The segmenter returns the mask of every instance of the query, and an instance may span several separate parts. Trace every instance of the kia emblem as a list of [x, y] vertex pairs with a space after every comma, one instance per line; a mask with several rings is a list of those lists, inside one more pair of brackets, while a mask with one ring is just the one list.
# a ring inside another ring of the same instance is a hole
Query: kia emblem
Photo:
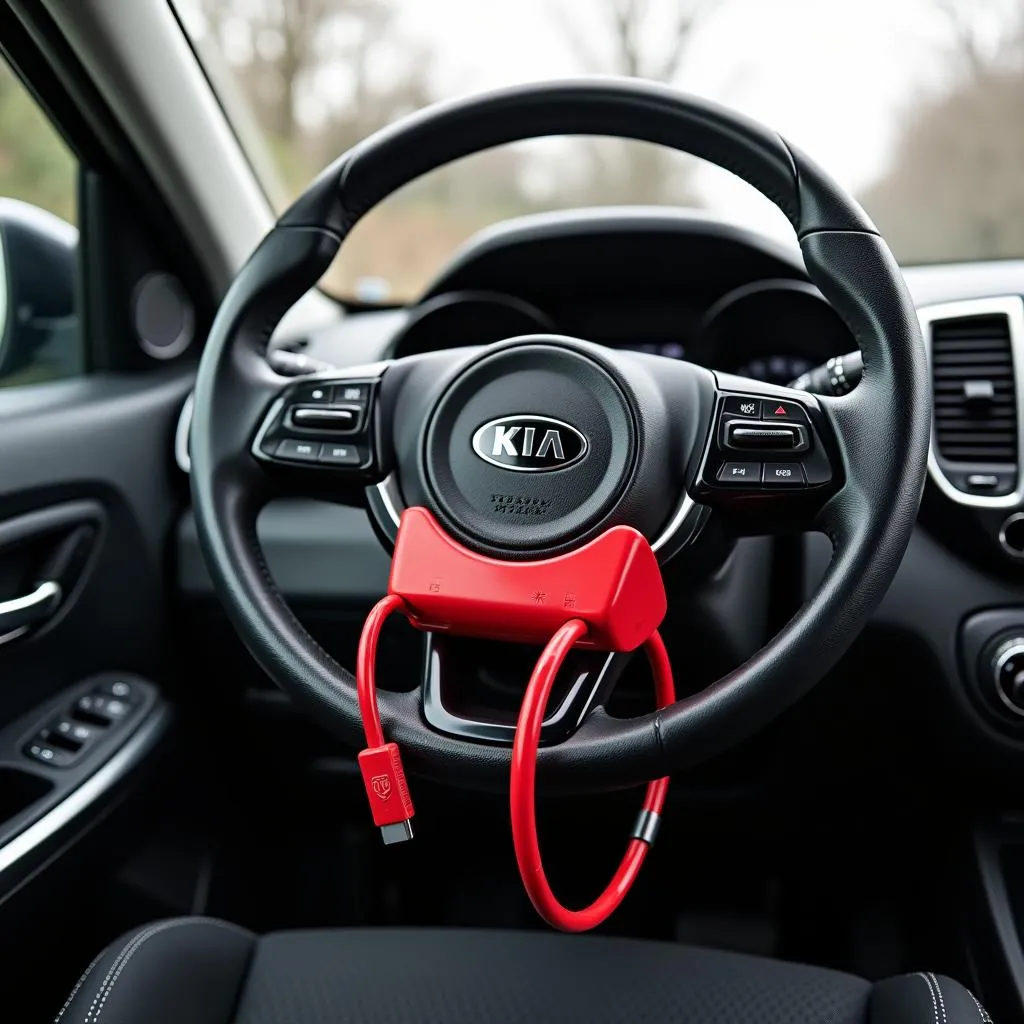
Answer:
[[488, 463], [504, 469], [520, 472], [541, 472], [562, 469], [580, 461], [588, 453], [589, 445], [587, 437], [578, 429], [563, 421], [542, 416], [520, 414], [507, 416], [489, 421], [478, 428], [472, 437], [472, 447], [476, 455]]

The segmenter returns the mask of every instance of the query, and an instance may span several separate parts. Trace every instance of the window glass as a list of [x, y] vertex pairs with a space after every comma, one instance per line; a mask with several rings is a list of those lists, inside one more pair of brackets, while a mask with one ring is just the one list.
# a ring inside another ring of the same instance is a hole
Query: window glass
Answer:
[[0, 60], [0, 387], [43, 382], [80, 373], [83, 369], [83, 349], [76, 293], [78, 231], [74, 225], [76, 212], [76, 160], [29, 92], [7, 66]]
[[[666, 82], [738, 109], [771, 126], [808, 153], [862, 201], [903, 263], [1024, 256], [1024, 117], [1024, 6], [1017, 0], [517, 0], [513, 5], [484, 0], [175, 0], [185, 25], [274, 200], [283, 206], [330, 160], [371, 131], [424, 104], [494, 86], [590, 73], [626, 75]], [[481, 227], [516, 214], [594, 204], [672, 204], [703, 208], [772, 234], [789, 235], [788, 224], [768, 201], [723, 171], [639, 144], [570, 139], [499, 150], [441, 170], [386, 200], [353, 234], [328, 282], [334, 289], [366, 299], [406, 300], [417, 295], [459, 244]]]

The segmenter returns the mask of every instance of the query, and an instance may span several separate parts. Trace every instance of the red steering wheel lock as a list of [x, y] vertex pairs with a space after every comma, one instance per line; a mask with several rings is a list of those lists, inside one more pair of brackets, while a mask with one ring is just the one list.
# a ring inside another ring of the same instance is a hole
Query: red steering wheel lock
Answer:
[[582, 619], [587, 625], [587, 634], [577, 645], [609, 651], [631, 651], [643, 644], [662, 622], [666, 611], [666, 598], [657, 559], [643, 535], [628, 526], [616, 526], [574, 552], [542, 560], [515, 562], [495, 559], [470, 551], [446, 534], [428, 510], [414, 506], [403, 513], [396, 541], [388, 593], [402, 598], [408, 618], [419, 629], [526, 643], [545, 643], [569, 619]]
[[574, 931], [595, 927], [616, 908], [630, 887], [656, 833], [669, 779], [652, 780], [624, 859], [610, 885], [594, 904], [582, 911], [565, 910], [555, 899], [544, 876], [535, 827], [534, 785], [540, 729], [550, 690], [568, 651], [574, 646], [627, 653], [645, 645], [654, 672], [659, 708], [675, 699], [671, 669], [657, 630], [668, 606], [659, 567], [650, 545], [638, 531], [626, 526], [615, 526], [573, 552], [535, 561], [504, 561], [471, 551], [446, 534], [429, 511], [416, 506], [403, 512], [396, 540], [387, 596], [373, 608], [364, 626], [357, 662], [357, 688], [368, 746], [358, 758], [373, 816], [387, 844], [411, 838], [413, 810], [397, 744], [385, 742], [376, 702], [375, 651], [384, 620], [394, 611], [402, 611], [413, 625], [425, 631], [546, 645], [526, 689], [513, 747], [511, 792], [513, 836], [523, 882], [536, 908], [553, 926]]

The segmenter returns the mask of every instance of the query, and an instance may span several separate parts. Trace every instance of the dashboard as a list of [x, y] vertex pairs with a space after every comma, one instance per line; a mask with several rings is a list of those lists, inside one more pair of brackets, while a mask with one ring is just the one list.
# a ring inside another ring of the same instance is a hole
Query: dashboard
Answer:
[[575, 336], [612, 347], [645, 351], [773, 383], [787, 384], [814, 366], [857, 347], [851, 334], [821, 293], [807, 281], [798, 255], [757, 235], [699, 218], [629, 210], [603, 213], [599, 219], [561, 215], [527, 218], [481, 236], [459, 255], [431, 287], [391, 340], [390, 355], [403, 356], [440, 349], [489, 343], [520, 335], [543, 333]]
[[[285, 352], [315, 366], [340, 368], [439, 349], [485, 344], [524, 334], [562, 334], [614, 347], [651, 352], [771, 383], [788, 384], [810, 368], [858, 348], [844, 323], [808, 278], [798, 249], [708, 216], [662, 210], [563, 211], [507, 222], [474, 237], [453, 259], [412, 307], [352, 311], [339, 323], [299, 338], [276, 340], [269, 355]], [[865, 635], [871, 658], [853, 685], [889, 685], [900, 663], [912, 661], [921, 668], [883, 699], [904, 702], [909, 716], [938, 699], [962, 736], [984, 752], [1024, 757], [1024, 672], [1016, 672], [1016, 657], [1024, 664], [1024, 437], [1024, 260], [907, 268], [903, 273], [919, 312], [932, 366], [937, 417], [920, 522], [899, 572]], [[831, 544], [821, 535], [805, 535], [783, 543], [753, 536], [736, 542], [707, 587], [672, 598], [697, 689], [752, 654], [817, 587], [831, 556]], [[279, 589], [298, 607], [348, 609], [353, 619], [385, 590], [389, 563], [363, 512], [307, 500], [268, 505], [258, 522], [261, 542]], [[190, 512], [179, 523], [176, 554], [180, 587], [185, 597], [208, 602], [213, 590], [204, 569]], [[187, 413], [179, 429], [178, 462], [187, 470]], [[978, 405], [979, 382], [988, 384], [988, 407]]]

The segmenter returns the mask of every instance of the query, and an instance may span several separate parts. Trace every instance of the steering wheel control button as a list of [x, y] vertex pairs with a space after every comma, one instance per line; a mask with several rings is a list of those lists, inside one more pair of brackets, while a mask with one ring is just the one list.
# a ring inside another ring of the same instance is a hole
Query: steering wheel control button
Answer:
[[717, 478], [719, 483], [735, 486], [757, 487], [761, 483], [762, 467], [761, 462], [725, 462], [719, 470]]
[[345, 383], [334, 386], [333, 401], [337, 403], [349, 403], [363, 406], [367, 403], [369, 394], [369, 383]]
[[[710, 504], [720, 501], [728, 505], [734, 500], [729, 491], [739, 490], [746, 484], [748, 490], [759, 492], [762, 501], [787, 500], [783, 495], [794, 490], [823, 487], [832, 481], [833, 472], [827, 447], [823, 443], [818, 420], [812, 418], [808, 403], [783, 398], [727, 394], [720, 395], [713, 443], [709, 446], [697, 488]], [[760, 473], [756, 480], [750, 479], [752, 470], [741, 467], [754, 467]], [[756, 415], [749, 414], [751, 401], [756, 402]]]
[[795, 452], [806, 450], [809, 446], [806, 429], [800, 425], [768, 423], [763, 421], [749, 422], [740, 420], [727, 422], [725, 426], [725, 442], [727, 447], [739, 450], [790, 451]]
[[807, 412], [799, 403], [773, 399], [763, 399], [760, 418], [765, 421], [776, 422], [799, 422], [804, 423], [808, 422]]
[[372, 425], [377, 380], [341, 379], [306, 381], [286, 386], [272, 406], [258, 432], [250, 450], [258, 459], [277, 463], [310, 464], [324, 470], [335, 469], [370, 478], [375, 467]]
[[799, 463], [766, 463], [764, 467], [762, 481], [767, 486], [791, 487], [798, 486], [802, 487], [806, 484], [803, 468]]
[[320, 463], [337, 466], [359, 467], [363, 462], [365, 457], [356, 446], [345, 444], [328, 444], [320, 445], [318, 459]]
[[290, 418], [293, 426], [304, 429], [338, 432], [352, 432], [358, 427], [362, 409], [353, 406], [311, 407], [298, 406], [292, 409]]
[[755, 397], [734, 395], [724, 398], [723, 413], [728, 416], [738, 416], [756, 419], [761, 417], [761, 399]]
[[318, 442], [287, 438], [280, 441], [275, 452], [276, 458], [298, 462], [316, 462], [319, 458], [320, 446]]
[[298, 386], [291, 397], [296, 404], [330, 404], [333, 400], [333, 386], [329, 383], [311, 383]]

